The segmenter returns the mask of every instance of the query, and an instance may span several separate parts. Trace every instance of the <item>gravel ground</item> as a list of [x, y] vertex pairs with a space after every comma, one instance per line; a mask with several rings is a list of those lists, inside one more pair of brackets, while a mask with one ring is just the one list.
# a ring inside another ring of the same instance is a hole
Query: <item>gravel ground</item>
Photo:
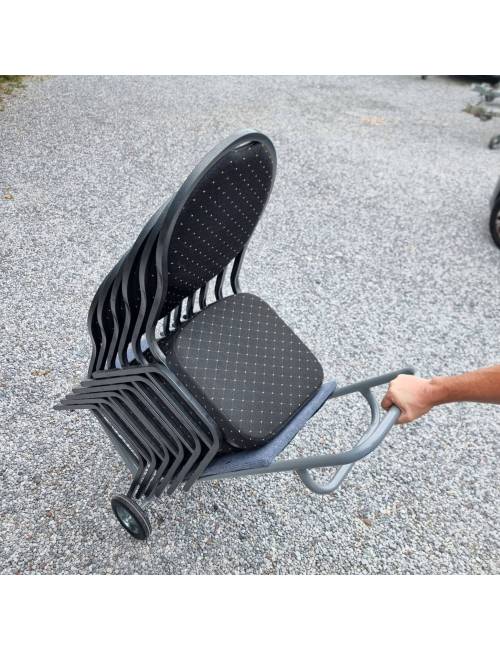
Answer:
[[[422, 375], [453, 373], [499, 361], [498, 290], [500, 251], [494, 247], [487, 229], [488, 199], [500, 170], [500, 152], [485, 148], [499, 124], [480, 122], [461, 111], [471, 94], [466, 83], [446, 78], [233, 78], [98, 78], [59, 77], [29, 80], [25, 89], [8, 98], [0, 115], [1, 329], [4, 352], [0, 368], [0, 570], [4, 573], [493, 573], [499, 570], [498, 451], [500, 407], [469, 404], [441, 407], [419, 422], [392, 431], [382, 448], [358, 465], [337, 495], [315, 496], [292, 474], [198, 484], [187, 494], [180, 492], [155, 502], [149, 510], [155, 531], [147, 544], [133, 541], [120, 528], [109, 511], [109, 497], [127, 487], [128, 475], [97, 422], [87, 412], [56, 412], [50, 407], [85, 374], [89, 352], [85, 315], [96, 287], [157, 205], [177, 187], [204, 152], [237, 127], [254, 126], [272, 137], [278, 152], [278, 175], [271, 202], [252, 240], [243, 275], [243, 287], [265, 298], [309, 345], [324, 365], [326, 375], [344, 383], [413, 363]], [[366, 408], [351, 396], [327, 407], [307, 428], [286, 454], [337, 450], [353, 441], [366, 422]]]

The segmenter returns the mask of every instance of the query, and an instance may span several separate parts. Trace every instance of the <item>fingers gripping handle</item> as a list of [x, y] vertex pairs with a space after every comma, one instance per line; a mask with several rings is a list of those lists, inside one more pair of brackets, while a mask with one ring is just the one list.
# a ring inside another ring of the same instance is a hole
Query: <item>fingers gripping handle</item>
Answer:
[[385, 432], [380, 442], [382, 441], [385, 436], [392, 427], [399, 419], [401, 415], [401, 411], [399, 407], [394, 405], [389, 408], [384, 417], [380, 422], [380, 426]]

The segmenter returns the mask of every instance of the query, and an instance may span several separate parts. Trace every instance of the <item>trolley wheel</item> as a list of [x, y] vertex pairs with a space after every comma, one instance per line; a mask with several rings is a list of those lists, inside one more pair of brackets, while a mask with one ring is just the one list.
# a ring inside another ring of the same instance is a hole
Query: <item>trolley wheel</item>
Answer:
[[493, 150], [500, 146], [500, 135], [498, 135], [491, 138], [488, 144], [488, 148]]
[[130, 535], [137, 539], [143, 540], [147, 540], [152, 530], [149, 519], [143, 509], [130, 497], [123, 495], [115, 495], [111, 500], [111, 506], [114, 513], [120, 523]]
[[490, 229], [491, 235], [495, 244], [500, 248], [500, 199], [495, 202], [492, 210], [490, 218]]

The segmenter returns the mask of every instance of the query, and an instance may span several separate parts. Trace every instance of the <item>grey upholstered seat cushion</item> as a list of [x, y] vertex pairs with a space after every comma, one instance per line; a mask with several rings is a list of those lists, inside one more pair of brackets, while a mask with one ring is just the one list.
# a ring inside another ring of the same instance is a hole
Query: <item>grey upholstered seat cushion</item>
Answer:
[[246, 449], [258, 447], [276, 435], [290, 419], [320, 388], [323, 378], [322, 367], [312, 353], [266, 302], [251, 294], [238, 294], [213, 303], [183, 326], [180, 330], [161, 343], [167, 356], [168, 364], [219, 424], [227, 442], [234, 447]]

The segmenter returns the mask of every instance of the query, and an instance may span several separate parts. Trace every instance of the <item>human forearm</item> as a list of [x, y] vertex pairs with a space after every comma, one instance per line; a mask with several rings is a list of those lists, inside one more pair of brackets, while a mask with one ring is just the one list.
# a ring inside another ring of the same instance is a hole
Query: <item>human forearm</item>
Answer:
[[451, 402], [470, 401], [500, 404], [500, 364], [489, 368], [485, 368], [455, 376], [447, 377], [436, 377], [429, 380], [408, 375], [400, 375], [389, 384], [389, 388], [382, 401], [382, 405], [386, 410], [393, 404], [397, 405], [402, 413], [398, 423], [404, 423], [412, 421], [428, 412], [434, 406]]
[[500, 365], [495, 366], [465, 373], [456, 376], [444, 377], [436, 377], [431, 379], [429, 385], [429, 398], [432, 406], [451, 402], [468, 401], [491, 403], [500, 404]]

